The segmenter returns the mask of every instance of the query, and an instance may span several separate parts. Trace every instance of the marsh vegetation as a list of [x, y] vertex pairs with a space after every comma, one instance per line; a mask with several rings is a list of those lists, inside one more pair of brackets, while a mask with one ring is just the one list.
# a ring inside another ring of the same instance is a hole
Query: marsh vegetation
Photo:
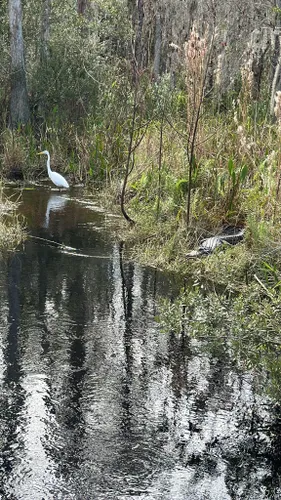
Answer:
[[[4, 49], [1, 54], [0, 175], [4, 178], [38, 181], [47, 175], [36, 154], [41, 149], [50, 149], [53, 168], [66, 175], [72, 185], [82, 183], [90, 190], [97, 190], [105, 203], [124, 215], [122, 236], [139, 260], [162, 269], [173, 269], [195, 281], [206, 280], [243, 292], [252, 282], [267, 296], [278, 293], [281, 274], [280, 242], [281, 220], [281, 166], [280, 7], [275, 1], [249, 2], [247, 8], [238, 2], [187, 2], [160, 0], [156, 2], [106, 1], [69, 3], [31, 0], [24, 3], [9, 0], [9, 13], [1, 6], [1, 41]], [[202, 239], [215, 234], [227, 226], [246, 227], [244, 242], [234, 247], [225, 245], [206, 258], [187, 262], [186, 253], [197, 246]], [[13, 31], [14, 13], [22, 30], [19, 40]], [[9, 54], [18, 68], [9, 65]], [[23, 76], [18, 82], [15, 74]]]
[[17, 210], [18, 206], [16, 202], [12, 201], [5, 197], [3, 191], [3, 189], [0, 185], [0, 253], [2, 254], [7, 252], [16, 248], [18, 244], [24, 240], [25, 236], [24, 226], [25, 226], [23, 218], [19, 214]]

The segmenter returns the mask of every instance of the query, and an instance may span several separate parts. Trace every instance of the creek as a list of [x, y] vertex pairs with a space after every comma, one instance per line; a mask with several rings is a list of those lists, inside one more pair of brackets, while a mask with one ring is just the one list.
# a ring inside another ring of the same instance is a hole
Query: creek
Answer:
[[173, 300], [178, 286], [165, 274], [143, 267], [123, 256], [123, 249], [114, 236], [114, 217], [101, 209], [92, 197], [85, 196], [78, 190], [61, 193], [40, 188], [8, 192], [20, 201], [19, 209], [26, 219], [29, 236], [21, 248], [0, 263], [0, 494], [2, 499], [31, 500], [54, 499], [107, 500], [213, 500], [281, 498], [280, 479], [281, 444], [280, 435], [280, 407], [264, 394], [254, 372], [238, 369], [226, 352], [210, 352], [200, 348], [200, 342], [162, 331], [156, 319], [159, 301], [164, 297]]

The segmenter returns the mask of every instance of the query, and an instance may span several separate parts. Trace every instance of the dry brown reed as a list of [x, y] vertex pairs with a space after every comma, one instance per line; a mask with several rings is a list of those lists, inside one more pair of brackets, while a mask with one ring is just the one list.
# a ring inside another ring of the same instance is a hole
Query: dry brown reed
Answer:
[[208, 46], [207, 43], [207, 35], [202, 37], [201, 38], [195, 26], [193, 26], [189, 39], [184, 46], [184, 61], [186, 78], [187, 100], [187, 122], [189, 143], [191, 142], [195, 132], [195, 127], [197, 127], [197, 143], [202, 142], [202, 129], [197, 121], [198, 121], [198, 109], [202, 114], [203, 108], [202, 106], [204, 94], [206, 66], [206, 58]]

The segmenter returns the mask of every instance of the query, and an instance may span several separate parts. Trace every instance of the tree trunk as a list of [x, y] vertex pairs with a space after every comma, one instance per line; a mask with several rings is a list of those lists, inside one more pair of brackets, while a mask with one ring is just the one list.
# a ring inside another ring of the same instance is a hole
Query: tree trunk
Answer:
[[258, 101], [260, 96], [261, 85], [262, 79], [265, 63], [265, 57], [270, 45], [270, 39], [268, 31], [264, 28], [263, 30], [255, 29], [251, 36], [251, 40], [249, 44], [249, 57], [248, 61], [249, 67], [252, 72], [253, 78], [253, 82], [251, 91], [252, 95], [251, 96], [254, 101]]
[[142, 61], [143, 57], [142, 50], [142, 37], [143, 27], [144, 11], [143, 0], [137, 0], [137, 10], [136, 15], [137, 19], [135, 21], [135, 61], [137, 69], [138, 70], [142, 69]]
[[41, 64], [46, 64], [49, 58], [49, 48], [50, 28], [50, 24], [51, 4], [51, 0], [43, 0], [42, 5], [42, 13], [41, 36], [41, 50], [40, 52]]
[[161, 18], [159, 13], [156, 13], [155, 22], [155, 34], [154, 55], [154, 76], [156, 80], [158, 80], [160, 73], [161, 52], [162, 35]]
[[[270, 113], [272, 116], [274, 115], [275, 99], [276, 92], [281, 89], [281, 61], [280, 40], [280, 35], [277, 35], [277, 40], [276, 47], [277, 47], [278, 47], [278, 57], [273, 79], [271, 91], [270, 109]], [[276, 53], [277, 52], [277, 48], [276, 49]]]
[[24, 124], [28, 122], [30, 115], [29, 111], [27, 87], [26, 82], [26, 76], [24, 60], [24, 47], [22, 29], [22, 9], [20, 0], [9, 0], [9, 12], [10, 34], [11, 73], [10, 117], [11, 126], [14, 128], [20, 124]]
[[87, 2], [88, 4], [87, 0], [77, 0], [77, 10], [78, 14], [85, 15], [85, 13], [87, 6]]
[[[273, 79], [271, 89], [270, 109], [270, 113], [273, 117], [274, 113], [275, 99], [276, 92], [281, 89], [281, 61], [280, 38], [280, 30], [281, 32], [280, 23], [281, 25], [279, 14], [277, 12], [275, 22], [275, 27], [273, 35], [274, 37], [274, 50], [273, 54], [272, 65], [274, 69]], [[276, 8], [280, 10], [281, 6], [281, 0], [276, 0], [275, 5], [276, 3]]]

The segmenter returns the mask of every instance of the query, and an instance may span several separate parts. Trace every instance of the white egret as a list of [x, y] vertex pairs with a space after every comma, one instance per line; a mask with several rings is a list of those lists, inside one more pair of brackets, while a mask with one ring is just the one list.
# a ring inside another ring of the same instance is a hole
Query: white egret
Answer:
[[65, 178], [60, 174], [56, 172], [53, 172], [50, 167], [50, 155], [48, 151], [46, 150], [43, 151], [38, 153], [38, 155], [44, 154], [47, 155], [47, 167], [48, 175], [52, 182], [59, 188], [69, 188], [69, 185]]

